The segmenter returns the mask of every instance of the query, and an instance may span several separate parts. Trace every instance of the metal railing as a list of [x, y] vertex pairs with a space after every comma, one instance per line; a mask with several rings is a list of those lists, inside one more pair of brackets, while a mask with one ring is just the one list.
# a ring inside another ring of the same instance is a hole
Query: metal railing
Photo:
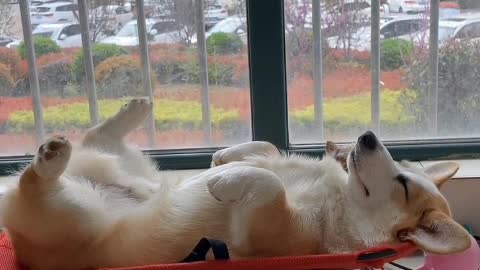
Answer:
[[[41, 100], [38, 72], [33, 41], [29, 2], [28, 0], [20, 0], [19, 3], [23, 33], [25, 43], [28, 66], [29, 66], [30, 89], [32, 93], [37, 144], [39, 144], [45, 140], [45, 128]], [[82, 47], [84, 55], [85, 86], [88, 99], [91, 126], [97, 125], [100, 120], [99, 110], [95, 80], [95, 71], [89, 25], [88, 3], [87, 0], [78, 0], [79, 18], [82, 40]], [[195, 16], [197, 28], [197, 40], [199, 56], [201, 89], [202, 97], [202, 120], [205, 137], [205, 145], [211, 145], [212, 139], [208, 77], [208, 66], [203, 12], [204, 0], [194, 0]], [[152, 101], [154, 100], [154, 92], [152, 88], [151, 73], [148, 44], [148, 36], [146, 24], [146, 17], [144, 9], [144, 0], [135, 0], [136, 9], [139, 44], [141, 55], [144, 87], [146, 96]], [[154, 113], [153, 108], [147, 124], [148, 134], [148, 138], [150, 149], [155, 147], [156, 135]]]

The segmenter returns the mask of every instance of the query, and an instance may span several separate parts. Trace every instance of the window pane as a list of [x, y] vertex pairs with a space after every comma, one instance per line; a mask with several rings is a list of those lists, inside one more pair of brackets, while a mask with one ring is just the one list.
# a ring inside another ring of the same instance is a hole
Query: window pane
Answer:
[[[202, 73], [196, 36], [197, 22], [194, 15], [193, 0], [164, 1], [145, 1], [146, 21], [155, 107], [155, 132], [149, 130], [147, 124], [132, 133], [127, 139], [145, 149], [164, 149], [230, 145], [251, 139], [248, 59], [244, 0], [233, 1], [228, 5], [204, 6], [205, 28], [209, 29], [217, 26], [215, 32], [207, 32], [208, 90], [209, 106], [205, 106], [200, 77]], [[77, 143], [91, 124], [82, 44], [78, 20], [78, 10], [66, 12], [52, 12], [52, 16], [44, 16], [45, 10], [58, 4], [52, 3], [32, 8], [31, 20], [34, 26], [33, 36], [49, 46], [36, 46], [36, 51], [45, 126], [48, 135], [61, 133]], [[142, 58], [139, 44], [135, 2], [119, 5], [113, 0], [89, 1], [88, 17], [93, 54], [97, 101], [101, 120], [113, 114], [128, 100], [135, 97], [145, 97], [149, 94], [144, 85]], [[12, 14], [8, 26], [0, 25], [3, 47], [14, 37], [18, 40], [0, 49], [0, 73], [4, 72], [9, 84], [3, 83], [4, 89], [0, 91], [0, 156], [33, 153], [36, 147], [32, 100], [30, 92], [27, 60], [21, 57], [20, 43], [23, 38], [18, 4], [12, 5], [0, 4], [0, 9], [6, 9], [3, 14]], [[209, 108], [209, 122], [203, 121], [202, 108]], [[204, 125], [211, 127], [211, 136], [204, 132]], [[155, 144], [151, 145], [148, 138], [155, 133]]]
[[[381, 60], [380, 136], [387, 140], [396, 140], [476, 137], [480, 136], [480, 96], [479, 92], [480, 46], [477, 33], [480, 13], [470, 10], [441, 6], [439, 26], [439, 54], [438, 95], [431, 84], [429, 30], [430, 4], [426, 1], [410, 7], [380, 6]], [[323, 59], [322, 93], [319, 85], [315, 86], [315, 78], [319, 78], [315, 63], [320, 57], [314, 54], [314, 43], [312, 27], [312, 0], [287, 0], [285, 6], [287, 41], [290, 141], [294, 143], [320, 143], [326, 140], [351, 141], [364, 131], [372, 128], [371, 97], [372, 81], [370, 49], [371, 32], [370, 9], [363, 4], [370, 1], [346, 1], [321, 1], [321, 19]]]
[[[369, 68], [370, 58], [369, 48], [370, 38], [370, 9], [369, 2], [339, 1], [320, 1], [321, 9], [321, 18], [322, 40], [318, 43], [322, 49], [321, 56], [323, 60], [323, 85], [316, 74], [315, 61], [319, 61], [320, 55], [315, 55], [314, 40], [313, 23], [312, 0], [287, 0], [285, 6], [287, 45], [287, 61], [290, 137], [291, 143], [314, 143], [323, 142], [326, 137], [337, 141], [353, 139], [357, 134], [358, 130], [366, 128], [370, 107], [368, 103], [371, 85], [370, 80], [371, 73]], [[323, 95], [319, 92], [323, 86]], [[314, 85], [317, 77], [317, 86]], [[324, 137], [321, 130], [322, 124]]]

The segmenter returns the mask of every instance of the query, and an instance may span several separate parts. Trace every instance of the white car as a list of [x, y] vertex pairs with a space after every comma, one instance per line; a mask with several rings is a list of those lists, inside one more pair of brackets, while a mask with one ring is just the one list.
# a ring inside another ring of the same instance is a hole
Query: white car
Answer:
[[114, 32], [114, 33], [120, 29], [127, 23], [133, 19], [133, 13], [129, 11], [124, 7], [119, 5], [107, 5], [105, 6], [100, 6], [90, 11], [89, 16], [93, 17], [95, 18], [93, 24], [96, 25], [103, 25], [103, 30]]
[[439, 40], [441, 43], [450, 40], [454, 39], [461, 40], [467, 40], [476, 39], [480, 38], [480, 15], [474, 17], [463, 17], [461, 16], [440, 20], [439, 25]]
[[204, 13], [205, 27], [209, 28], [220, 22], [228, 17], [228, 13], [226, 9], [223, 6], [219, 5], [208, 5]]
[[31, 9], [31, 22], [33, 26], [42, 24], [57, 23], [74, 22], [78, 22], [76, 17], [74, 15], [73, 11], [78, 10], [78, 6], [71, 2], [56, 2], [54, 3], [37, 6]]
[[[205, 33], [206, 38], [210, 37], [213, 34], [222, 32], [223, 33], [237, 34], [242, 40], [244, 44], [247, 44], [247, 39], [246, 18], [235, 16], [231, 16], [226, 19], [221, 21], [211, 28]], [[192, 44], [196, 44], [197, 40], [196, 35], [192, 39]]]
[[[148, 33], [151, 38], [149, 41], [150, 44], [167, 44], [176, 43], [181, 41], [180, 33], [176, 28], [175, 22], [171, 20], [158, 20], [146, 19], [146, 28]], [[132, 20], [125, 25], [115, 36], [111, 36], [104, 39], [100, 41], [100, 43], [109, 44], [115, 44], [121, 46], [137, 46], [139, 45], [137, 20]]]
[[428, 6], [428, 0], [389, 0], [389, 2], [390, 10], [394, 12], [403, 13], [403, 12], [410, 13], [418, 13], [426, 11]]
[[[44, 24], [40, 25], [34, 30], [32, 32], [33, 37], [40, 36], [49, 38], [56, 42], [61, 48], [82, 47], [82, 43], [80, 25], [76, 23], [61, 23], [57, 24]], [[10, 43], [6, 46], [9, 48], [13, 48], [19, 46], [22, 40], [18, 40]]]
[[[418, 33], [428, 27], [428, 21], [423, 18], [415, 16], [407, 16], [403, 17], [386, 17], [381, 19], [380, 32], [381, 40], [394, 38], [398, 38], [407, 40], [414, 39]], [[337, 36], [331, 37], [327, 39], [330, 48], [342, 49], [348, 46], [351, 49], [362, 51], [370, 51], [371, 43], [371, 27], [360, 27], [351, 37], [343, 38]], [[350, 42], [350, 44], [344, 44], [344, 42]]]
[[[453, 40], [462, 41], [476, 41], [480, 40], [480, 14], [463, 14], [458, 16], [446, 18], [439, 21], [439, 45], [442, 46]], [[422, 45], [428, 48], [429, 42], [429, 36], [430, 32], [428, 30], [416, 33], [415, 38], [417, 45]]]

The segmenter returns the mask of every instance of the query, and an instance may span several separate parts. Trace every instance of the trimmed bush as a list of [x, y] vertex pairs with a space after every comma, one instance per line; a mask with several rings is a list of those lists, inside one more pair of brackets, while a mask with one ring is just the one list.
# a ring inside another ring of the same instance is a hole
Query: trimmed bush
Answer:
[[[208, 65], [208, 73], [209, 83], [213, 85], [226, 85], [224, 86], [232, 85], [234, 78], [235, 73], [234, 72], [235, 66], [231, 64], [213, 63]], [[196, 84], [200, 83], [200, 68], [198, 63], [188, 63], [186, 64], [180, 65], [180, 70], [182, 70], [182, 81], [188, 83], [192, 83]]]
[[[114, 98], [130, 96], [141, 96], [146, 95], [144, 85], [141, 65], [138, 57], [129, 55], [123, 55], [109, 58], [100, 63], [96, 69], [97, 94], [99, 98]], [[152, 83], [155, 81], [152, 77]]]
[[[200, 129], [202, 126], [202, 116], [201, 105], [199, 102], [187, 101], [181, 101], [163, 100], [159, 99], [155, 101], [155, 117], [157, 128], [162, 130], [173, 129]], [[44, 119], [46, 128], [50, 131], [54, 131], [65, 130], [73, 128], [80, 128], [82, 129], [90, 127], [90, 121], [88, 103], [78, 103], [49, 107], [44, 110]], [[17, 111], [10, 114], [7, 124], [7, 128], [12, 131], [21, 132], [34, 129], [34, 120], [32, 111]], [[234, 110], [228, 111], [216, 108], [211, 108], [213, 127], [220, 128], [225, 125], [230, 126], [240, 120], [239, 112]], [[101, 119], [105, 119], [114, 115], [128, 101], [125, 99], [119, 99], [115, 100], [99, 100], [99, 106]]]
[[[38, 57], [52, 53], [57, 53], [61, 51], [61, 49], [56, 42], [46, 37], [37, 36], [33, 38], [35, 53], [36, 57]], [[26, 50], [24, 42], [22, 41], [19, 46], [18, 48], [19, 54], [22, 59], [26, 59]]]
[[[94, 66], [96, 66], [103, 61], [111, 57], [130, 54], [125, 48], [124, 48], [114, 44], [95, 44], [92, 49], [93, 57], [93, 62]], [[84, 56], [83, 51], [79, 51], [75, 57], [72, 69], [73, 70], [74, 78], [78, 81], [76, 82], [81, 82], [84, 76], [85, 71], [84, 70]]]
[[0, 47], [0, 63], [6, 65], [8, 68], [12, 77], [15, 79], [19, 78], [20, 76], [19, 72], [16, 70], [18, 70], [18, 66], [21, 61], [20, 55], [19, 55], [17, 50], [4, 47]]
[[382, 70], [394, 70], [399, 68], [405, 65], [405, 64], [410, 58], [413, 51], [413, 43], [405, 40], [399, 39], [387, 39], [381, 43], [381, 58], [380, 58]]
[[14, 87], [15, 82], [14, 81], [10, 73], [9, 67], [4, 64], [0, 63], [0, 96], [9, 96], [12, 94]]
[[242, 52], [243, 46], [243, 42], [239, 36], [235, 34], [227, 33], [219, 32], [221, 33], [215, 33], [211, 35], [211, 36], [207, 38], [207, 50], [209, 54], [222, 54], [220, 55], [229, 54], [237, 54]]
[[[47, 96], [65, 97], [65, 87], [73, 81], [73, 75], [71, 69], [72, 66], [70, 61], [67, 59], [58, 59], [60, 60], [53, 61], [43, 66], [39, 67], [39, 77], [40, 89], [42, 96], [49, 95]], [[72, 93], [67, 94], [71, 95]]]

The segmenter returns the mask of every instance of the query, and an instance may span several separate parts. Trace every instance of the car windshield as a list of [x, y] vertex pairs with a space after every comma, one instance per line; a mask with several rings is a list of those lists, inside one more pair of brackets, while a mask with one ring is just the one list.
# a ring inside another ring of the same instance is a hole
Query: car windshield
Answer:
[[50, 10], [50, 8], [46, 7], [37, 7], [35, 10], [35, 11], [40, 13], [49, 12]]
[[36, 32], [31, 34], [35, 37], [44, 37], [51, 38], [51, 37], [53, 33], [54, 32], [49, 31], [51, 32]]
[[240, 20], [232, 19], [228, 19], [220, 22], [214, 26], [208, 31], [211, 33], [220, 33], [218, 32], [233, 33], [240, 25]]
[[439, 41], [445, 41], [452, 38], [454, 34], [455, 30], [455, 28], [454, 27], [450, 27], [440, 26], [439, 29]]
[[135, 24], [126, 24], [117, 34], [117, 36], [124, 37], [137, 37], [137, 25]]

